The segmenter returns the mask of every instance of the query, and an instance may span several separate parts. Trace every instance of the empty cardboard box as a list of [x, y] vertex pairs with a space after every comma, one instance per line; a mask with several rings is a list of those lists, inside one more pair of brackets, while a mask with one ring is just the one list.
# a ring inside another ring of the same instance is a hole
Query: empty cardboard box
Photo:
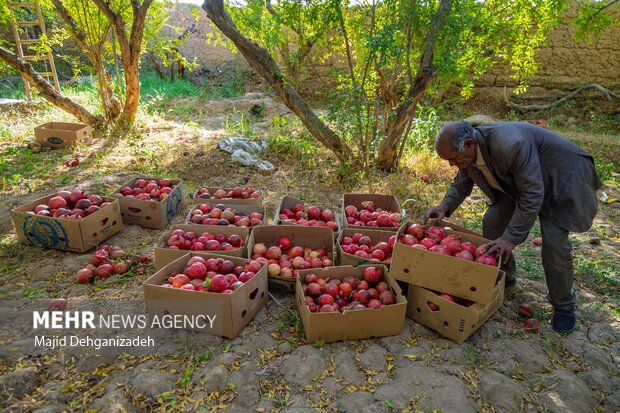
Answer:
[[43, 145], [54, 148], [62, 148], [77, 142], [79, 142], [90, 145], [92, 144], [92, 134], [91, 127], [85, 124], [61, 122], [50, 122], [34, 127], [36, 141]]

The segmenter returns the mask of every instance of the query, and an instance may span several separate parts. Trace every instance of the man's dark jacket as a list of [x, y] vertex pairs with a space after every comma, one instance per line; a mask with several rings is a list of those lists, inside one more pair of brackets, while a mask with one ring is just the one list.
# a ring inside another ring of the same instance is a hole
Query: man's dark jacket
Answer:
[[[602, 186], [595, 169], [592, 155], [571, 142], [552, 132], [529, 123], [521, 122], [504, 122], [482, 125], [474, 128], [474, 135], [486, 164], [508, 197], [516, 203], [515, 211], [502, 237], [515, 244], [519, 244], [524, 241], [539, 214], [568, 231], [583, 232], [590, 228], [597, 211], [596, 190]], [[472, 165], [464, 170], [460, 170], [441, 203], [448, 206], [448, 216], [470, 195], [474, 182], [487, 195], [492, 203], [500, 196], [504, 196], [500, 191], [490, 188], [481, 172]]]

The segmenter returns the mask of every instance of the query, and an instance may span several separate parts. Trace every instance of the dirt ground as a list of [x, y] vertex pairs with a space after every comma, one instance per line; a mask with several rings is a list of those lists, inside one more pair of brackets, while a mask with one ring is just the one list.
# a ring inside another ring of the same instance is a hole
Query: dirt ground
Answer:
[[[155, 271], [150, 263], [135, 267], [130, 277], [115, 276], [91, 285], [76, 284], [74, 274], [91, 255], [41, 249], [17, 243], [8, 210], [48, 192], [68, 186], [58, 172], [51, 178], [37, 185], [32, 192], [17, 188], [0, 196], [1, 259], [0, 314], [0, 412], [132, 412], [173, 411], [394, 412], [615, 412], [620, 410], [620, 318], [618, 314], [618, 269], [620, 265], [620, 202], [602, 204], [591, 231], [572, 237], [577, 265], [578, 325], [575, 333], [563, 337], [550, 328], [551, 309], [546, 300], [546, 288], [540, 262], [540, 248], [531, 243], [537, 230], [515, 251], [518, 259], [517, 286], [507, 291], [503, 307], [464, 344], [458, 345], [408, 318], [399, 336], [329, 344], [305, 342], [300, 335], [291, 294], [273, 293], [267, 305], [238, 337], [231, 340], [180, 330], [155, 330], [156, 350], [111, 354], [101, 351], [64, 348], [44, 352], [33, 347], [32, 310], [44, 311], [53, 298], [67, 298], [69, 310], [89, 310], [137, 315], [147, 313], [141, 283]], [[274, 116], [288, 116], [287, 109], [270, 98], [256, 93], [244, 98], [207, 102], [170, 102], [168, 109], [181, 105], [205, 107], [192, 128], [183, 127], [173, 119], [153, 120], [143, 137], [152, 153], [136, 142], [133, 153], [114, 151], [101, 160], [96, 152], [114, 147], [109, 140], [99, 139], [97, 148], [80, 149], [81, 167], [65, 171], [79, 189], [109, 193], [132, 177], [145, 173], [145, 168], [136, 172], [139, 163], [161, 161], [146, 171], [160, 171], [186, 180], [190, 191], [202, 184], [238, 185], [246, 183], [264, 191], [268, 218], [272, 218], [281, 198], [287, 194], [325, 205], [339, 212], [343, 192], [395, 193], [401, 200], [412, 198], [424, 206], [434, 202], [448, 185], [453, 171], [435, 159], [412, 159], [404, 173], [388, 175], [375, 172], [354, 179], [322, 151], [314, 160], [272, 152], [264, 156], [276, 166], [275, 172], [261, 172], [232, 163], [229, 155], [217, 148], [218, 139], [231, 133], [225, 130], [226, 114], [235, 109], [246, 112], [258, 103], [266, 107], [266, 117], [252, 125], [258, 137], [269, 128]], [[128, 226], [106, 243], [123, 247], [132, 254], [150, 253], [161, 231]], [[540, 331], [527, 331], [517, 310], [519, 303], [531, 303], [540, 322]], [[469, 224], [478, 217], [483, 200], [479, 194], [462, 206], [461, 219]], [[173, 222], [181, 223], [193, 203], [187, 200]], [[431, 174], [432, 189], [419, 179], [424, 167]], [[604, 188], [610, 198], [620, 199], [618, 185]], [[106, 337], [115, 337], [119, 331], [106, 331]], [[575, 131], [576, 141], [585, 134]]]

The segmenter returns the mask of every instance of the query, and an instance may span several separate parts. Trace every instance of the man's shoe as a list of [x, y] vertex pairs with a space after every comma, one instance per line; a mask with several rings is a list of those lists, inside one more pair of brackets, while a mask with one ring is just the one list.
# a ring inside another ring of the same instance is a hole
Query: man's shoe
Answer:
[[576, 318], [574, 310], [562, 310], [556, 309], [554, 312], [552, 322], [552, 326], [555, 331], [560, 333], [567, 334], [572, 332], [575, 330]]
[[509, 288], [514, 286], [517, 282], [516, 277], [515, 277], [512, 275], [510, 275], [506, 274], [505, 284], [505, 288]]

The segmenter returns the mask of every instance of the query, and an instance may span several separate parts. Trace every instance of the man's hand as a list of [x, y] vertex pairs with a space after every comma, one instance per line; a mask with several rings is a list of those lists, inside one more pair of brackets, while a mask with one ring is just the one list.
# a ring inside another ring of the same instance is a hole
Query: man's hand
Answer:
[[489, 255], [499, 254], [502, 258], [503, 261], [506, 261], [510, 255], [512, 251], [516, 246], [516, 245], [505, 239], [501, 237], [494, 241], [490, 242], [488, 247], [485, 253]]
[[429, 219], [432, 219], [431, 223], [434, 225], [438, 225], [440, 221], [444, 218], [449, 208], [445, 205], [440, 205], [427, 210], [423, 217], [423, 223], [426, 224]]

